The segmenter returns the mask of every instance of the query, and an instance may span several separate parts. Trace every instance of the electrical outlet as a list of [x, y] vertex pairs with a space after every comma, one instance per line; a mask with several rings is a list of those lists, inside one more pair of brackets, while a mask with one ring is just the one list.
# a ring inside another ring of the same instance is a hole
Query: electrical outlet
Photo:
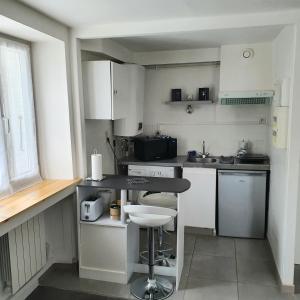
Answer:
[[262, 117], [262, 118], [259, 119], [259, 124], [264, 125], [262, 124], [266, 124], [266, 119]]

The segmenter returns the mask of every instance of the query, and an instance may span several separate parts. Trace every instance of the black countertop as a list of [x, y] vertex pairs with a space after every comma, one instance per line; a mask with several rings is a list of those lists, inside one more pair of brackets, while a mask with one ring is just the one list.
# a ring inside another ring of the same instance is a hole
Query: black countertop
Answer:
[[191, 162], [187, 161], [187, 156], [177, 156], [176, 158], [170, 159], [161, 160], [153, 161], [146, 161], [148, 162], [141, 161], [133, 157], [125, 157], [119, 160], [119, 165], [135, 165], [154, 166], [177, 167], [185, 167], [208, 168], [223, 169], [232, 170], [254, 170], [261, 171], [265, 170], [266, 171], [270, 170], [270, 163], [258, 164], [241, 164], [237, 163], [231, 164], [220, 163], [219, 161], [215, 163], [207, 163]]
[[175, 178], [149, 177], [124, 176], [122, 175], [110, 175], [100, 181], [83, 181], [77, 186], [82, 187], [89, 187], [109, 189], [117, 189], [130, 190], [159, 192], [182, 193], [190, 188], [190, 183], [187, 179]]

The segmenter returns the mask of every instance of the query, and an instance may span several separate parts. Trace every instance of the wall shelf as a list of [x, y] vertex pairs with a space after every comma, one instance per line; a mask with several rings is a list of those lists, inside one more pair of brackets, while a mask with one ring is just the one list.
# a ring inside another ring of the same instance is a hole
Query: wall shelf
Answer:
[[193, 113], [193, 106], [196, 105], [208, 104], [212, 104], [215, 102], [212, 100], [205, 100], [207, 101], [201, 100], [189, 100], [191, 101], [185, 100], [181, 100], [183, 101], [169, 101], [165, 102], [165, 104], [172, 105], [185, 105], [186, 107], [186, 112], [189, 114]]
[[199, 100], [189, 100], [191, 101], [185, 100], [181, 100], [183, 101], [166, 101], [165, 104], [176, 105], [193, 105], [197, 104], [195, 105], [202, 104], [212, 104], [215, 102], [212, 100], [205, 100], [207, 101]]

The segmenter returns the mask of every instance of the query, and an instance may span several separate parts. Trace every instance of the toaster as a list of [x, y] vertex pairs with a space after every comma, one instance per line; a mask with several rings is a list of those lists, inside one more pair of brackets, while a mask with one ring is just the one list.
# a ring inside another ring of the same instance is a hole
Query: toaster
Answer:
[[82, 201], [81, 204], [81, 220], [84, 221], [91, 222], [95, 221], [103, 214], [104, 208], [104, 199], [101, 197], [96, 198], [95, 196], [95, 198], [91, 198], [87, 200]]

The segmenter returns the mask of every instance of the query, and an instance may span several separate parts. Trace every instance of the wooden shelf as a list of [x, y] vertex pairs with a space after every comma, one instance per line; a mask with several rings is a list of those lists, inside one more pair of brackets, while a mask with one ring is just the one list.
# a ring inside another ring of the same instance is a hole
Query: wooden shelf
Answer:
[[199, 100], [192, 100], [190, 101], [184, 100], [180, 101], [166, 101], [165, 104], [176, 105], [193, 105], [197, 104], [195, 105], [206, 104], [212, 104], [215, 102], [212, 100], [205, 100], [207, 101]]
[[25, 211], [37, 205], [46, 200], [50, 197], [72, 186], [75, 186], [82, 180], [78, 178], [77, 179], [67, 180], [44, 180], [35, 184], [32, 186], [16, 193], [0, 200], [0, 224], [7, 222], [8, 220]]

